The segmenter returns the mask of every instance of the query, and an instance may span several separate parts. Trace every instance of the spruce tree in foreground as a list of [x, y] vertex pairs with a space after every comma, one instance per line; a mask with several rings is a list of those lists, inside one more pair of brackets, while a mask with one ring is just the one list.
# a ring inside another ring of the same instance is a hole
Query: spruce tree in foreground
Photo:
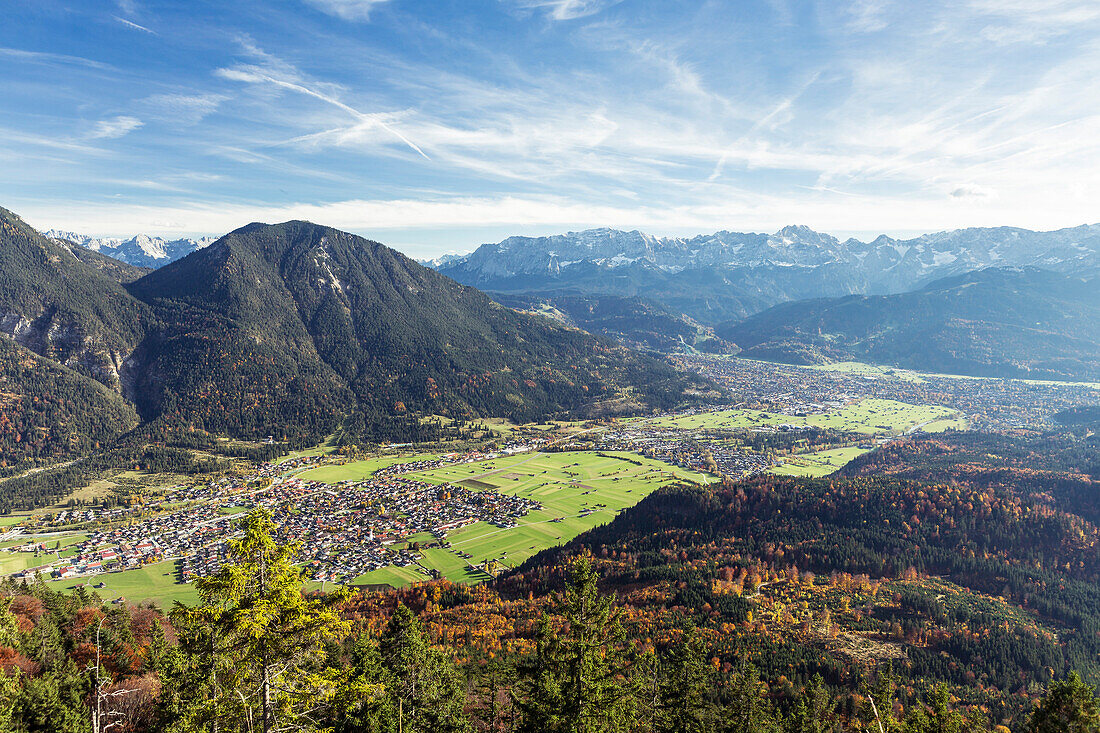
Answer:
[[1093, 688], [1082, 681], [1077, 672], [1072, 672], [1067, 679], [1053, 683], [1048, 692], [1032, 714], [1025, 729], [1029, 733], [1100, 733], [1100, 702], [1098, 702]]
[[[351, 677], [348, 670], [325, 664], [325, 646], [347, 637], [352, 627], [338, 613], [339, 604], [346, 600], [346, 591], [338, 590], [321, 599], [302, 596], [300, 571], [292, 562], [297, 546], [278, 546], [273, 536], [275, 526], [267, 510], [260, 508], [250, 513], [242, 522], [243, 537], [230, 541], [231, 558], [214, 576], [196, 581], [202, 602], [196, 609], [178, 605], [172, 614], [180, 634], [182, 654], [167, 665], [162, 677], [165, 681], [172, 728], [182, 731], [201, 730], [267, 733], [317, 730], [321, 717], [331, 715], [336, 702], [369, 699], [374, 690]], [[362, 689], [347, 689], [357, 683]]]
[[535, 659], [524, 669], [523, 693], [518, 703], [524, 717], [520, 729], [524, 733], [612, 733], [631, 730], [634, 722], [634, 696], [624, 677], [626, 637], [613, 596], [601, 594], [597, 587], [597, 575], [586, 556], [573, 561], [570, 567], [570, 585], [560, 599], [557, 609], [565, 619], [566, 628], [559, 634], [545, 615], [540, 619], [537, 631]]
[[710, 698], [713, 681], [714, 671], [709, 665], [701, 636], [694, 629], [687, 632], [682, 642], [670, 648], [657, 665], [657, 701], [652, 728], [655, 733], [707, 733], [715, 729], [715, 707]]

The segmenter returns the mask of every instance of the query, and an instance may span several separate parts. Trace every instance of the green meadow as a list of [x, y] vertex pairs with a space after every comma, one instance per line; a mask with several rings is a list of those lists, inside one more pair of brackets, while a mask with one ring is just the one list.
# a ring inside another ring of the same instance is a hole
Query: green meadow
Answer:
[[730, 429], [775, 426], [784, 424], [828, 428], [870, 436], [900, 434], [919, 427], [929, 432], [943, 431], [950, 428], [965, 429], [966, 423], [956, 411], [945, 407], [926, 405], [916, 405], [890, 400], [867, 398], [821, 414], [797, 415], [746, 409], [727, 410], [680, 417], [659, 418], [648, 423], [655, 426], [685, 429]]
[[778, 475], [816, 477], [829, 475], [859, 456], [872, 450], [858, 447], [847, 447], [785, 457], [783, 463], [772, 468], [770, 472]]
[[327, 465], [305, 471], [297, 475], [301, 480], [316, 481], [333, 484], [346, 480], [359, 481], [369, 478], [375, 471], [395, 464], [434, 459], [439, 457], [433, 454], [408, 454], [404, 455], [389, 455], [341, 464]]
[[[52, 586], [71, 591], [82, 584], [90, 591], [94, 591], [105, 601], [111, 601], [120, 597], [125, 598], [129, 606], [151, 601], [166, 611], [177, 600], [193, 606], [200, 599], [195, 585], [176, 583], [176, 560], [169, 560], [132, 569], [118, 572], [106, 573], [88, 577], [54, 581]], [[91, 587], [101, 582], [105, 584], [105, 588], [96, 589]]]
[[[679, 480], [706, 482], [709, 477], [630, 453], [615, 452], [602, 456], [590, 451], [575, 452], [522, 454], [468, 464], [455, 465], [408, 475], [414, 479], [439, 484], [454, 483], [478, 490], [489, 490], [537, 499], [544, 507], [518, 519], [517, 527], [505, 529], [481, 522], [451, 532], [446, 538], [452, 547], [425, 549], [421, 562], [425, 567], [438, 570], [447, 578], [460, 582], [478, 582], [489, 577], [467, 566], [494, 559], [509, 567], [517, 565], [539, 551], [568, 541], [585, 531], [610, 521], [620, 510], [632, 506], [658, 488]], [[413, 569], [390, 567], [361, 576], [356, 582], [401, 585], [426, 578]], [[470, 553], [470, 559], [459, 557], [458, 552]]]

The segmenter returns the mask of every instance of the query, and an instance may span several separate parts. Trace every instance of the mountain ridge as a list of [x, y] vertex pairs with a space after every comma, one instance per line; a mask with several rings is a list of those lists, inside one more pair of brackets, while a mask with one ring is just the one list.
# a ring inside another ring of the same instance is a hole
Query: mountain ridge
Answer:
[[1100, 270], [1100, 225], [1086, 225], [1044, 232], [1008, 227], [974, 228], [939, 232], [908, 239], [897, 239], [882, 235], [867, 243], [851, 238], [844, 241], [801, 225], [790, 225], [773, 234], [720, 232], [692, 237], [656, 237], [644, 233], [603, 228], [543, 237], [510, 237], [497, 243], [484, 244], [464, 257], [451, 257], [435, 265], [440, 271], [461, 282], [501, 293], [544, 293], [568, 287], [586, 295], [647, 296], [710, 326], [737, 317], [746, 317], [778, 303], [809, 297], [829, 297], [853, 294], [887, 294], [905, 292], [942, 277], [996, 266], [1038, 266], [1063, 272]]
[[251, 438], [274, 435], [292, 440], [320, 439], [340, 427], [356, 440], [385, 433], [396, 439], [422, 415], [442, 415], [457, 419], [505, 416], [524, 422], [547, 417], [636, 410], [677, 402], [694, 381], [660, 360], [632, 352], [613, 342], [499, 305], [484, 294], [422, 266], [388, 247], [339, 230], [302, 221], [246, 225], [181, 259], [150, 272], [119, 265], [112, 270], [106, 257], [64, 241], [47, 239], [6, 210], [0, 213], [0, 280], [6, 284], [0, 303], [0, 321], [7, 335], [28, 350], [76, 368], [130, 399], [146, 424]]
[[728, 322], [715, 328], [718, 336], [738, 343], [746, 356], [795, 363], [817, 363], [852, 360], [894, 365], [926, 371], [977, 376], [1056, 379], [1100, 379], [1100, 278], [1067, 275], [1037, 268], [988, 268], [941, 279], [906, 293], [886, 295], [860, 295], [802, 300], [781, 304], [743, 320]]
[[175, 261], [216, 241], [217, 237], [181, 238], [170, 240], [144, 234], [138, 234], [128, 238], [95, 237], [74, 232], [52, 229], [41, 232], [47, 239], [72, 243], [83, 248], [115, 259], [132, 266], [146, 268], [156, 268]]

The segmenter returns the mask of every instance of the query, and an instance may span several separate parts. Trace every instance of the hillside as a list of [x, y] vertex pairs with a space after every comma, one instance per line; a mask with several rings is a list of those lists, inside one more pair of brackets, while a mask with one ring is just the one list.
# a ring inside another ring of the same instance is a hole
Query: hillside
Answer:
[[729, 353], [736, 349], [733, 345], [716, 338], [711, 328], [703, 326], [686, 317], [675, 313], [653, 301], [639, 297], [600, 295], [579, 295], [568, 293], [536, 295], [500, 293], [492, 295], [498, 302], [516, 309], [547, 316], [567, 325], [614, 339], [632, 348], [668, 352], [698, 350], [708, 352]]
[[687, 381], [667, 365], [583, 333], [502, 307], [483, 294], [421, 266], [383, 245], [304, 221], [276, 225], [253, 224], [233, 232], [212, 245], [130, 284], [130, 292], [154, 308], [166, 326], [139, 347], [141, 409], [147, 418], [161, 416], [201, 423], [206, 429], [243, 435], [286, 434], [291, 427], [322, 436], [350, 413], [351, 432], [368, 432], [381, 420], [411, 412], [462, 417], [497, 415], [525, 421], [549, 415], [578, 414], [618, 402], [618, 407], [667, 404], [678, 400]]
[[523, 422], [550, 416], [577, 416], [672, 405], [696, 379], [679, 374], [667, 363], [634, 353], [609, 341], [501, 306], [473, 288], [462, 286], [378, 243], [307, 222], [246, 226], [178, 261], [153, 272], [133, 268], [67, 242], [47, 239], [5, 210], [0, 217], [0, 321], [5, 333], [25, 348], [102, 382], [134, 403], [144, 421], [170, 428], [184, 427], [254, 439], [269, 435], [313, 441], [340, 428], [351, 438], [401, 440], [419, 427], [419, 416], [434, 414], [453, 417], [504, 416]]
[[126, 378], [125, 359], [142, 339], [153, 315], [147, 306], [131, 297], [120, 282], [123, 278], [105, 258], [76, 256], [69, 245], [47, 240], [11, 212], [0, 208], [0, 331], [28, 349], [72, 368], [118, 390]]
[[[74, 371], [35, 354], [6, 338], [0, 338], [0, 478], [37, 464], [54, 462], [74, 455], [87, 453], [107, 444], [138, 423], [138, 417], [132, 405], [107, 387]], [[7, 507], [0, 498], [0, 514]]]
[[1059, 379], [1100, 379], [1100, 292], [1096, 282], [1027, 267], [1023, 269], [987, 269], [937, 281], [919, 290], [888, 296], [857, 296], [799, 301], [780, 305], [739, 322], [728, 322], [715, 330], [718, 335], [740, 345], [745, 356], [794, 363], [810, 364], [831, 361], [858, 360], [938, 372], [980, 376]]
[[[940, 473], [910, 481], [905, 473], [810, 480], [763, 478], [727, 483], [719, 490], [697, 487], [657, 491], [609, 524], [578, 537], [564, 548], [544, 551], [497, 584], [509, 600], [551, 592], [561, 581], [551, 570], [567, 557], [589, 551], [596, 559], [608, 586], [628, 602], [640, 633], [658, 639], [664, 626], [690, 622], [706, 630], [715, 657], [736, 664], [751, 661], [780, 689], [784, 679], [806, 679], [819, 672], [828, 680], [857, 680], [861, 669], [892, 661], [894, 671], [917, 689], [946, 681], [959, 701], [987, 705], [995, 723], [1020, 711], [1017, 691], [1040, 684], [1049, 667], [1057, 677], [1074, 667], [1091, 678], [1097, 675], [1096, 557], [1090, 549], [1097, 527], [1077, 514], [1098, 484], [1073, 472], [1072, 463], [1037, 475], [1022, 457], [1019, 470], [990, 475], [959, 470], [949, 489]], [[1018, 446], [1038, 456], [1048, 442], [1041, 438]], [[1095, 460], [1095, 443], [1086, 449], [1087, 460]]]

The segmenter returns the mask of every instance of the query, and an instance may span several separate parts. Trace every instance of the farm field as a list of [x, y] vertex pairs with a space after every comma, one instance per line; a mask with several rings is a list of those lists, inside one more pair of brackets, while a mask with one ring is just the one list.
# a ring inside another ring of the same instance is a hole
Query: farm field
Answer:
[[[104, 601], [111, 601], [122, 595], [131, 606], [150, 600], [167, 611], [177, 600], [193, 606], [199, 599], [198, 591], [193, 584], [181, 584], [176, 582], [176, 560], [167, 560], [162, 562], [120, 572], [106, 573], [85, 578], [54, 581], [51, 585], [67, 591], [73, 591], [78, 585], [82, 584], [99, 594]], [[96, 589], [91, 587], [101, 582], [106, 583], [106, 588]]]
[[[103, 600], [108, 602], [121, 596], [132, 606], [145, 602], [151, 602], [168, 612], [177, 600], [188, 605], [198, 605], [199, 593], [194, 583], [177, 583], [177, 560], [172, 559], [133, 569], [65, 580], [50, 581], [51, 586], [67, 592], [73, 592], [79, 584], [83, 584], [91, 591], [98, 593]], [[314, 581], [305, 581], [302, 589], [308, 591], [320, 589], [322, 584]], [[102, 581], [107, 587], [98, 589], [91, 587]]]
[[906, 369], [883, 366], [860, 362], [849, 361], [818, 365], [811, 365], [806, 368], [817, 370], [839, 372], [872, 376], [890, 377], [915, 383], [922, 383], [926, 381], [920, 373]]
[[[53, 563], [63, 562], [66, 557], [72, 556], [74, 552], [68, 549], [71, 545], [81, 542], [87, 538], [87, 534], [76, 533], [67, 535], [44, 537], [39, 541], [45, 541], [50, 550], [37, 557], [32, 553], [0, 552], [0, 576], [20, 572], [26, 569]], [[3, 543], [0, 547], [7, 548], [25, 544], [33, 540], [30, 536], [23, 536], [19, 538]], [[53, 551], [54, 545], [60, 543], [60, 560], [57, 552]]]
[[359, 585], [389, 585], [393, 587], [400, 587], [413, 582], [421, 582], [430, 579], [415, 568], [409, 568], [394, 566], [390, 566], [369, 572], [355, 579], [354, 584]]
[[945, 407], [926, 405], [914, 405], [896, 401], [870, 398], [863, 399], [830, 412], [803, 416], [746, 409], [728, 410], [677, 417], [656, 419], [648, 423], [655, 426], [688, 429], [750, 428], [785, 424], [829, 428], [871, 436], [899, 434], [920, 427], [929, 432], [943, 431], [953, 427], [961, 429], [967, 425], [956, 411]]
[[379, 457], [337, 465], [324, 466], [304, 471], [296, 476], [301, 479], [308, 481], [318, 481], [331, 484], [346, 480], [359, 481], [368, 478], [376, 471], [382, 468], [397, 464], [423, 460], [434, 459], [438, 456], [431, 454], [405, 454]]
[[785, 457], [784, 463], [773, 468], [770, 472], [779, 475], [794, 476], [817, 477], [825, 476], [834, 472], [860, 455], [867, 453], [870, 449], [855, 447], [848, 447]]
[[[457, 530], [447, 535], [450, 549], [432, 548], [424, 551], [422, 561], [425, 567], [437, 569], [447, 578], [461, 582], [477, 582], [489, 578], [484, 573], [467, 569], [467, 562], [477, 564], [494, 558], [509, 566], [514, 566], [541, 550], [567, 541], [587, 530], [611, 520], [619, 510], [633, 505], [653, 491], [678, 479], [706, 482], [707, 476], [628, 453], [614, 452], [601, 456], [592, 451], [523, 454], [474, 463], [451, 466], [409, 475], [413, 479], [439, 484], [454, 483], [478, 490], [490, 490], [537, 499], [545, 507], [520, 519], [517, 527], [505, 529], [481, 522]], [[425, 577], [412, 569], [391, 567], [369, 573], [357, 579], [356, 583], [387, 583], [399, 586]], [[457, 552], [470, 553], [469, 560], [460, 557]]]

